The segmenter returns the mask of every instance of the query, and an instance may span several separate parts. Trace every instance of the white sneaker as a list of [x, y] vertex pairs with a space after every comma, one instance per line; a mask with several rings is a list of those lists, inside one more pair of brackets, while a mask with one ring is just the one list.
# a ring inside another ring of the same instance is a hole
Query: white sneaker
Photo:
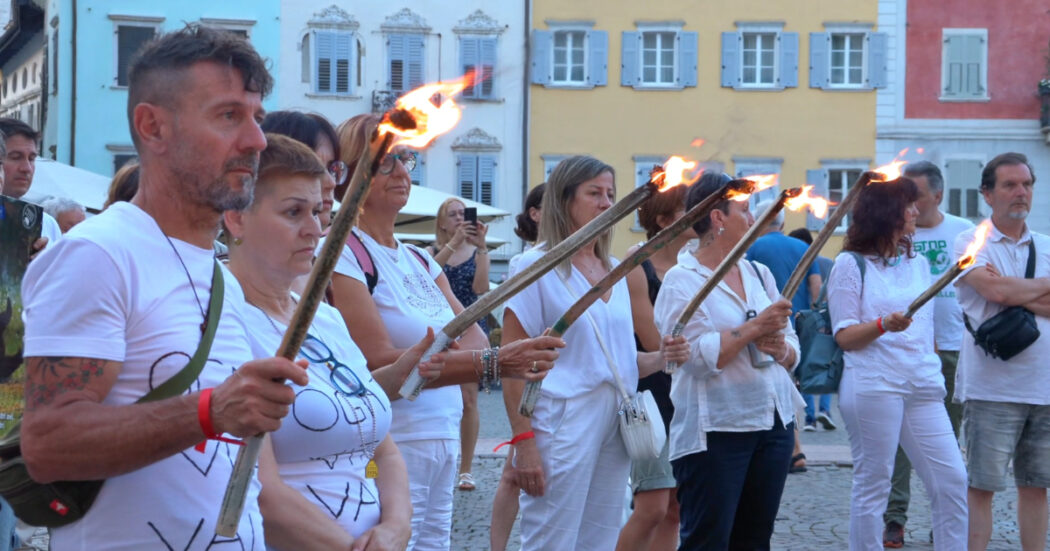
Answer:
[[813, 432], [817, 430], [815, 424], [811, 423], [809, 423], [804, 426], [802, 430], [805, 432]]

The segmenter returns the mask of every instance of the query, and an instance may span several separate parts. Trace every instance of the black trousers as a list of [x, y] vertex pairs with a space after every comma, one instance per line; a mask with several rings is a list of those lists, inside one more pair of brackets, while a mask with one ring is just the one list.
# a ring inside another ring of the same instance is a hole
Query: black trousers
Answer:
[[677, 495], [680, 505], [680, 551], [768, 550], [775, 519], [788, 472], [794, 444], [794, 423], [785, 426], [777, 415], [772, 429], [752, 432], [707, 432], [708, 451], [683, 457], [671, 462], [678, 485]]

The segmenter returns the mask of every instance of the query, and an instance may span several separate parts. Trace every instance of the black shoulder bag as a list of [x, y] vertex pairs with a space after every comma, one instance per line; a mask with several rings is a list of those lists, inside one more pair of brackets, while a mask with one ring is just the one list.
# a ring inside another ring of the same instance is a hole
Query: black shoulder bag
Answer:
[[[23, 461], [20, 448], [20, 420], [0, 442], [0, 494], [11, 506], [16, 516], [24, 522], [32, 526], [55, 528], [77, 521], [85, 515], [97, 496], [105, 480], [63, 481], [41, 484], [31, 478]], [[221, 269], [217, 261], [214, 266], [206, 328], [196, 351], [186, 366], [170, 379], [155, 388], [135, 403], [141, 403], [174, 397], [187, 390], [199, 375], [207, 359], [221, 315], [224, 291], [224, 282]]]
[[[1023, 306], [1018, 305], [1009, 307], [988, 319], [974, 331], [967, 316], [963, 314], [965, 327], [973, 336], [975, 343], [988, 355], [1006, 361], [1020, 353], [1037, 340], [1040, 336], [1034, 313]], [[1033, 238], [1029, 243], [1029, 254], [1024, 278], [1033, 278], [1034, 274], [1036, 255]]]

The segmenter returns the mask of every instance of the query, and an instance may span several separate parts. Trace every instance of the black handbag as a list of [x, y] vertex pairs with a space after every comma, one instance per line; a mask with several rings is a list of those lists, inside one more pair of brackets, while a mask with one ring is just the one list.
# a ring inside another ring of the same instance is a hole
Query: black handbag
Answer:
[[[22, 457], [20, 447], [20, 419], [0, 442], [0, 493], [7, 501], [18, 518], [29, 525], [52, 528], [63, 526], [81, 519], [92, 505], [103, 485], [105, 480], [59, 481], [48, 483], [38, 483], [31, 478]], [[224, 282], [220, 266], [216, 261], [213, 272], [212, 289], [207, 318], [207, 324], [197, 349], [187, 365], [171, 378], [155, 388], [136, 402], [140, 403], [174, 397], [186, 391], [198, 377], [207, 359], [221, 315], [224, 291]]]
[[[967, 316], [963, 314], [965, 327], [972, 335], [976, 344], [990, 356], [1006, 361], [1020, 353], [1037, 340], [1040, 336], [1034, 313], [1023, 306], [1018, 305], [1009, 307], [988, 319], [974, 331]], [[1033, 238], [1029, 243], [1029, 254], [1024, 278], [1033, 278], [1036, 254]]]

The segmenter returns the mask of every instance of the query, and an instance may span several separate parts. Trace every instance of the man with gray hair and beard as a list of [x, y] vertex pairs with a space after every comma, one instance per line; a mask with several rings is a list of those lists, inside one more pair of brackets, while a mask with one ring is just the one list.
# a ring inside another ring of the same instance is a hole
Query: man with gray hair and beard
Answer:
[[[130, 66], [127, 113], [132, 137], [141, 161], [140, 187], [131, 202], [117, 203], [50, 247], [31, 263], [24, 281], [26, 382], [21, 451], [30, 475], [38, 482], [106, 480], [92, 507], [79, 520], [51, 531], [51, 549], [203, 549], [232, 541], [238, 549], [262, 551], [265, 547], [257, 497], [260, 483], [253, 477], [235, 538], [215, 536], [215, 524], [239, 446], [229, 436], [246, 437], [278, 429], [295, 396], [283, 379], [306, 385], [306, 372], [288, 359], [274, 358], [253, 361], [243, 317], [246, 304], [237, 280], [214, 260], [212, 246], [222, 212], [250, 205], [260, 154], [267, 144], [259, 125], [263, 117], [261, 102], [274, 83], [261, 58], [246, 40], [232, 33], [194, 25], [162, 36], [145, 46]], [[202, 341], [209, 321], [218, 325], [204, 367], [189, 387], [170, 398], [135, 403], [183, 369]], [[217, 322], [208, 315], [212, 294], [223, 298]]]
[[[1031, 312], [1041, 335], [1024, 347], [1022, 342], [1011, 343], [1018, 352], [1007, 360], [989, 354], [978, 346], [969, 330], [964, 336], [959, 361], [956, 395], [964, 404], [963, 421], [968, 469], [969, 551], [984, 551], [992, 533], [992, 500], [995, 492], [1006, 490], [1008, 469], [1012, 459], [1017, 493], [1017, 514], [1023, 550], [1045, 549], [1047, 533], [1047, 489], [1050, 485], [1050, 371], [1046, 364], [1050, 353], [1050, 237], [1032, 231], [1025, 223], [1032, 205], [1035, 177], [1025, 155], [1006, 152], [990, 160], [981, 173], [981, 193], [992, 211], [990, 219], [981, 223], [991, 225], [985, 245], [978, 251], [976, 261], [955, 283], [965, 322], [975, 329], [1012, 306], [1021, 306]], [[955, 257], [961, 257], [974, 236], [974, 229], [959, 234], [954, 247]], [[1030, 260], [1034, 268], [1032, 277], [1025, 277]], [[1018, 309], [1004, 315], [1024, 314]], [[1011, 344], [1006, 340], [998, 340], [999, 344]]]

